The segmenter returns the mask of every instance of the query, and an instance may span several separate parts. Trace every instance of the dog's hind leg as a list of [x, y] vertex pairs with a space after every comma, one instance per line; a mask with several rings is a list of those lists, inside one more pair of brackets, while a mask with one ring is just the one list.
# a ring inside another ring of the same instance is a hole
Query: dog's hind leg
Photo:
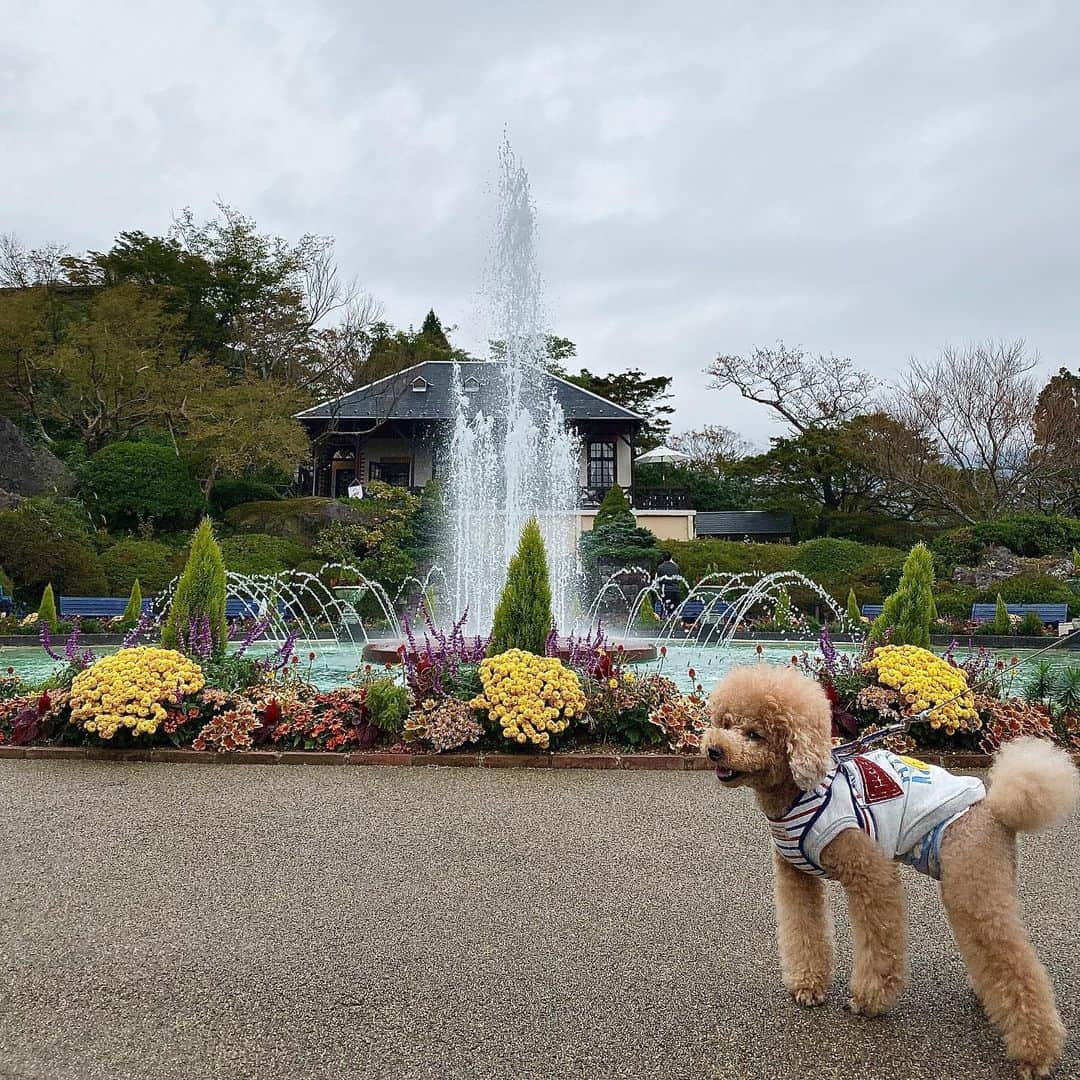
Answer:
[[1004, 1037], [1007, 1055], [1020, 1067], [1023, 1076], [1047, 1077], [1062, 1054], [1065, 1034], [1046, 969], [1038, 959], [1022, 921], [1016, 886], [1014, 834], [999, 823], [984, 805], [978, 804], [947, 828], [941, 843], [942, 897], [948, 917], [978, 997], [990, 1019]]
[[841, 882], [847, 895], [853, 935], [854, 955], [849, 1009], [858, 1014], [877, 1016], [891, 1010], [907, 983], [908, 966], [906, 906], [898, 866], [884, 856], [870, 837], [857, 829], [848, 829], [835, 838], [822, 852], [821, 863], [830, 876]]
[[797, 869], [774, 852], [774, 888], [782, 982], [797, 1003], [805, 1007], [824, 1004], [833, 973], [833, 925], [826, 901], [826, 890], [822, 880]]

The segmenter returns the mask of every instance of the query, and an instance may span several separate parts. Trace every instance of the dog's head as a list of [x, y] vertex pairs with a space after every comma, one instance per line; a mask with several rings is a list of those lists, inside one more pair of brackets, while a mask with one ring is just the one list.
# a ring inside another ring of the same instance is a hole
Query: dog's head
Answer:
[[718, 778], [727, 786], [749, 786], [760, 791], [779, 788], [793, 781], [800, 790], [811, 790], [823, 781], [831, 766], [831, 706], [821, 686], [790, 667], [758, 664], [736, 668], [727, 674], [711, 694], [708, 707], [712, 723], [703, 736], [702, 750], [715, 765]]

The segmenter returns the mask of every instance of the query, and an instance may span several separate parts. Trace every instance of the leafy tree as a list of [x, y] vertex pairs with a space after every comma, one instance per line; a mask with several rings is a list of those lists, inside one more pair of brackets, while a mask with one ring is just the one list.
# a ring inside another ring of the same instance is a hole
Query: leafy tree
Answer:
[[139, 580], [137, 576], [133, 582], [127, 605], [121, 617], [121, 626], [128, 628], [135, 626], [141, 619], [143, 598]]
[[213, 653], [219, 655], [225, 651], [227, 637], [227, 630], [225, 610], [226, 594], [225, 568], [221, 551], [215, 538], [209, 518], [204, 518], [193, 534], [189, 556], [176, 588], [172, 603], [162, 629], [162, 646], [174, 649], [185, 647], [190, 628], [205, 620], [209, 627]]
[[668, 443], [673, 448], [689, 456], [689, 466], [719, 478], [724, 478], [732, 466], [752, 453], [752, 445], [735, 431], [721, 425], [706, 424], [701, 429], [693, 430], [672, 436]]
[[617, 562], [622, 565], [652, 568], [658, 562], [659, 552], [655, 535], [650, 531], [639, 527], [623, 491], [617, 484], [609, 489], [601, 503], [591, 530], [583, 533], [579, 542], [585, 576], [590, 587], [598, 587], [601, 564]]
[[533, 517], [523, 529], [517, 552], [509, 563], [507, 576], [494, 617], [489, 655], [496, 655], [515, 648], [543, 656], [547, 639], [552, 627], [552, 615], [546, 551], [537, 521]]
[[722, 475], [709, 470], [687, 465], [673, 465], [665, 467], [653, 464], [635, 465], [635, 485], [642, 488], [657, 487], [684, 489], [688, 492], [691, 507], [698, 512], [752, 508], [754, 496], [754, 482], [750, 477], [734, 472]]
[[54, 634], [58, 628], [58, 619], [57, 608], [52, 584], [50, 583], [45, 586], [38, 610], [38, 619], [39, 623], [47, 625]]
[[293, 389], [272, 379], [250, 380], [233, 382], [218, 381], [204, 386], [201, 393], [189, 401], [186, 409], [187, 429], [181, 443], [201, 478], [203, 494], [210, 493], [218, 476], [222, 474], [238, 476], [270, 469], [292, 473], [298, 463], [309, 458], [310, 444], [304, 429], [293, 417], [299, 403]]
[[872, 624], [870, 635], [875, 641], [882, 641], [887, 630], [891, 629], [890, 644], [913, 645], [925, 648], [930, 647], [930, 627], [934, 619], [935, 609], [933, 596], [934, 576], [933, 557], [925, 545], [918, 544], [911, 551], [905, 562], [897, 590], [885, 600], [882, 613]]
[[861, 611], [856, 596], [854, 588], [849, 589], [847, 601], [847, 616], [850, 621], [857, 625], [861, 620]]
[[277, 488], [272, 484], [263, 480], [249, 479], [241, 477], [220, 476], [215, 479], [209, 495], [210, 506], [215, 517], [223, 517], [226, 512], [236, 506], [251, 502], [261, 502], [279, 500], [281, 496]]
[[670, 418], [675, 409], [670, 403], [672, 378], [668, 376], [647, 377], [643, 371], [636, 369], [604, 375], [596, 375], [582, 368], [577, 375], [565, 375], [568, 381], [645, 417], [645, 422], [638, 436], [638, 449], [645, 450], [664, 443], [670, 432]]
[[423, 322], [417, 341], [427, 347], [449, 353], [450, 349], [450, 344], [441, 322], [434, 310], [430, 309]]
[[994, 634], [1003, 635], [1007, 635], [1011, 633], [1012, 627], [1006, 604], [999, 592], [996, 598], [995, 609], [995, 613], [992, 625]]
[[150, 520], [168, 527], [180, 527], [190, 524], [205, 508], [204, 500], [185, 462], [169, 446], [152, 442], [118, 442], [107, 446], [96, 452], [81, 469], [79, 479], [80, 491], [89, 509], [113, 527], [130, 528]]

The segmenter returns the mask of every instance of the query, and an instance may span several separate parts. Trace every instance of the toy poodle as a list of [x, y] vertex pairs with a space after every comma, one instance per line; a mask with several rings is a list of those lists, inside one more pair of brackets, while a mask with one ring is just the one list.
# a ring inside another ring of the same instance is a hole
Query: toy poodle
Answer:
[[723, 787], [750, 786], [767, 818], [772, 837], [779, 948], [783, 984], [801, 1006], [822, 1005], [832, 980], [833, 941], [823, 877], [840, 881], [848, 898], [855, 949], [848, 1009], [869, 1016], [882, 1015], [895, 1004], [908, 979], [906, 911], [898, 864], [903, 861], [940, 880], [944, 907], [979, 1001], [1004, 1038], [1006, 1051], [1025, 1077], [1048, 1076], [1062, 1053], [1065, 1034], [1046, 969], [1041, 965], [1022, 923], [1016, 883], [1015, 833], [1040, 830], [1065, 820], [1080, 797], [1080, 777], [1067, 752], [1031, 737], [1008, 743], [997, 753], [989, 774], [989, 791], [977, 778], [959, 777], [911, 758], [876, 749], [839, 762], [832, 753], [830, 704], [821, 686], [792, 668], [760, 664], [731, 670], [712, 693], [709, 704], [711, 723], [702, 745]]

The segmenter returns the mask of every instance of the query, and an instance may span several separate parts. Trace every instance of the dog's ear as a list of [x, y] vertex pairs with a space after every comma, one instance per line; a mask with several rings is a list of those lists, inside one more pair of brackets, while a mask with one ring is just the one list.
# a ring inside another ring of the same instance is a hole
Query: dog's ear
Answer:
[[833, 765], [830, 739], [807, 725], [805, 718], [788, 714], [785, 718], [786, 746], [789, 765], [795, 784], [803, 791], [812, 790], [822, 783]]
[[824, 780], [829, 770], [833, 768], [833, 754], [831, 746], [818, 735], [795, 724], [787, 728], [787, 764], [792, 768], [792, 777], [800, 791], [810, 792]]

